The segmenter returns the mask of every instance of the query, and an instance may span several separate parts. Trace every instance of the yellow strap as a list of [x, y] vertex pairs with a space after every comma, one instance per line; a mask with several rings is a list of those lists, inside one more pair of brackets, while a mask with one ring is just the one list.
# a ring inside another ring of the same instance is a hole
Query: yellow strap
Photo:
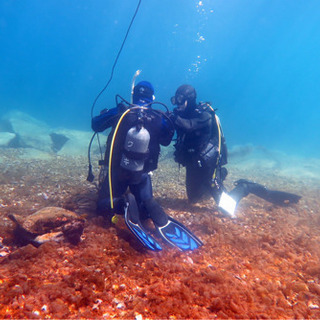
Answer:
[[214, 180], [216, 177], [217, 166], [218, 166], [220, 158], [221, 150], [221, 132], [220, 123], [219, 119], [215, 113], [215, 120], [217, 125], [218, 131], [218, 143], [219, 141], [218, 148], [218, 156], [215, 170], [214, 171], [212, 178]]

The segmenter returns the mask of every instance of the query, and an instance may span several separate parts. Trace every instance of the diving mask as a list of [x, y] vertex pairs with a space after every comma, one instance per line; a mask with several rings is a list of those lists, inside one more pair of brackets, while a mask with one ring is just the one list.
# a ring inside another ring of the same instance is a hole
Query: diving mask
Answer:
[[174, 96], [171, 99], [171, 103], [174, 105], [183, 105], [187, 99], [184, 95], [179, 94]]

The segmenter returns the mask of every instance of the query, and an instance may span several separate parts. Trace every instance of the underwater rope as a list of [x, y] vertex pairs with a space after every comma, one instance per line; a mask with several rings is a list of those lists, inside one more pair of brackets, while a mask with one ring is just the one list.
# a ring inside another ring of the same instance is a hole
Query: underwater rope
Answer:
[[93, 182], [94, 178], [94, 176], [92, 172], [91, 157], [90, 153], [91, 147], [93, 140], [97, 133], [95, 132], [92, 136], [90, 142], [89, 141], [88, 154], [88, 161], [89, 163], [88, 168], [88, 172], [87, 181], [92, 182]]
[[113, 77], [113, 74], [117, 63], [123, 48], [129, 33], [132, 25], [138, 12], [140, 5], [142, 0], [139, 0], [139, 1], [134, 14], [132, 18], [120, 48], [118, 52], [113, 65], [112, 68], [109, 80], [108, 81], [104, 88], [101, 90], [95, 99], [91, 108], [91, 119], [93, 116], [93, 111], [96, 103], [99, 98], [109, 85]]
[[[96, 103], [99, 98], [109, 85], [113, 77], [114, 71], [121, 53], [129, 33], [132, 25], [135, 19], [139, 9], [142, 0], [139, 0], [138, 4], [135, 11], [128, 28], [119, 50], [115, 59], [114, 63], [112, 67], [111, 73], [106, 85], [105, 86], [99, 93], [96, 97], [92, 105], [91, 110], [91, 120], [93, 117], [93, 111]], [[99, 137], [99, 135], [95, 132], [92, 137], [89, 143], [88, 150], [88, 164], [89, 162], [88, 168], [88, 172], [87, 181], [92, 182], [93, 182], [94, 178], [93, 171], [92, 173], [91, 156], [90, 157], [91, 150], [91, 146], [95, 136]], [[101, 147], [100, 142], [98, 139], [100, 151], [101, 153]]]

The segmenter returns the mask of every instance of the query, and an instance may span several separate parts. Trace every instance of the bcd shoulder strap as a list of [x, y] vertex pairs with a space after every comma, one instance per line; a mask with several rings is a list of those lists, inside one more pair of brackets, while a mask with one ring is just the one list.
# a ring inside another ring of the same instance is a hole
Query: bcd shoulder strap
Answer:
[[206, 111], [213, 115], [215, 115], [215, 111], [218, 109], [214, 109], [211, 104], [210, 102], [199, 102], [198, 108], [200, 112], [202, 112]]

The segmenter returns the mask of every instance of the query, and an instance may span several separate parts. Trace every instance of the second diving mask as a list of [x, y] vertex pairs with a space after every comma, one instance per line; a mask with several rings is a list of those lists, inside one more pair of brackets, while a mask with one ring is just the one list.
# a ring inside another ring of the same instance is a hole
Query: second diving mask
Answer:
[[187, 99], [184, 95], [179, 94], [174, 96], [171, 99], [171, 103], [174, 105], [183, 105]]

